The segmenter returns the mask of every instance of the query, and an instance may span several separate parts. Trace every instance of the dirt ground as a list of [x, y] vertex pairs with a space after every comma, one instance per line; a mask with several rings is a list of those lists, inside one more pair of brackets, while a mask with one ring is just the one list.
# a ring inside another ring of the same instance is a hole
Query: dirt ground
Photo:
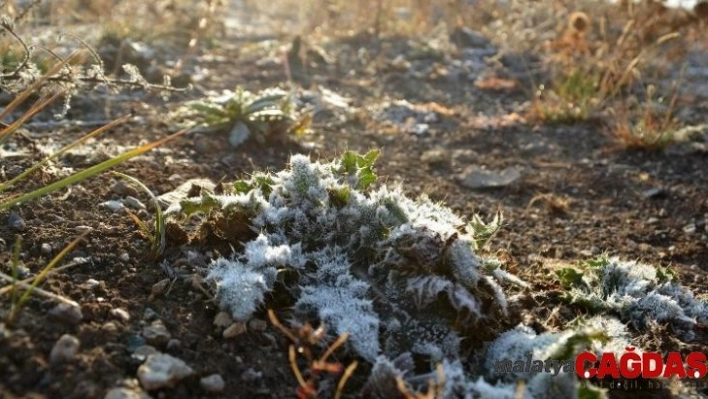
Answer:
[[[433, 73], [414, 79], [391, 66], [392, 58], [413, 52], [406, 38], [375, 39], [364, 34], [320, 44], [332, 63], [317, 59], [314, 52], [292, 70], [292, 83], [298, 90], [323, 87], [349, 100], [347, 108], [334, 108], [315, 117], [311, 134], [282, 143], [247, 143], [233, 150], [223, 134], [191, 134], [115, 169], [138, 178], [156, 194], [168, 192], [190, 178], [201, 177], [228, 182], [255, 170], [281, 170], [292, 153], [309, 153], [315, 158], [331, 159], [346, 150], [383, 149], [376, 168], [383, 183], [400, 183], [412, 197], [425, 193], [463, 215], [479, 214], [487, 221], [500, 209], [507, 223], [491, 247], [506, 261], [505, 268], [530, 282], [536, 306], [526, 316], [549, 329], [559, 287], [548, 271], [551, 264], [581, 260], [603, 253], [671, 268], [696, 295], [708, 294], [708, 143], [683, 143], [658, 152], [616, 150], [598, 120], [569, 125], [534, 125], [523, 121], [523, 103], [529, 99], [523, 81], [512, 87], [481, 88], [468, 81]], [[256, 398], [293, 397], [297, 383], [288, 364], [287, 339], [267, 322], [266, 310], [260, 311], [247, 332], [226, 340], [212, 323], [219, 307], [192, 285], [188, 277], [215, 255], [211, 247], [169, 245], [162, 258], [184, 273], [165, 294], [151, 296], [154, 285], [168, 277], [160, 264], [147, 258], [148, 244], [131, 219], [121, 212], [113, 212], [98, 204], [132, 195], [147, 204], [150, 200], [141, 192], [118, 185], [115, 176], [104, 174], [72, 188], [17, 207], [14, 211], [26, 224], [20, 229], [8, 222], [0, 223], [1, 264], [8, 264], [16, 233], [23, 236], [21, 260], [34, 273], [88, 225], [93, 231], [66, 260], [84, 256], [89, 260], [51, 277], [43, 287], [80, 303], [82, 319], [55, 310], [56, 302], [33, 296], [16, 326], [0, 325], [0, 398], [103, 398], [112, 387], [137, 388], [136, 371], [142, 359], [131, 351], [145, 341], [142, 331], [159, 319], [170, 333], [149, 343], [184, 361], [197, 372], [172, 388], [149, 392], [154, 398]], [[223, 44], [199, 55], [189, 64], [209, 71], [191, 93], [175, 95], [169, 103], [137, 92], [117, 99], [93, 93], [77, 100], [68, 116], [69, 121], [103, 119], [133, 110], [139, 118], [112, 131], [103, 140], [91, 143], [88, 152], [65, 157], [55, 167], [39, 175], [20, 189], [35, 188], [55, 177], [61, 167], [76, 168], [93, 164], [103, 151], [109, 154], [166, 136], [174, 130], [164, 116], [180, 101], [196, 98], [207, 90], [233, 89], [238, 83], [253, 91], [282, 84], [288, 80], [281, 62], [266, 62], [274, 46], [285, 46], [293, 39], [250, 34], [228, 27]], [[377, 119], [371, 109], [386, 99], [401, 100], [437, 109], [440, 117], [419, 134]], [[472, 166], [498, 172], [508, 167], [520, 171], [520, 178], [499, 187], [473, 188], [464, 182]], [[28, 126], [28, 137], [38, 146], [57, 145], [78, 137], [87, 130], [68, 123], [65, 127], [44, 130]], [[72, 361], [54, 365], [49, 359], [53, 346], [63, 334], [73, 334], [80, 342], [80, 350]], [[33, 151], [25, 156], [0, 158], [2, 169], [8, 176], [42, 157]], [[708, 110], [708, 92], [696, 91], [683, 107], [686, 115], [705, 115]], [[198, 379], [217, 372], [225, 379], [225, 393], [207, 394]], [[364, 368], [351, 379], [347, 393], [352, 395], [365, 379]], [[513, 78], [512, 66], [502, 64], [493, 71], [499, 76]], [[707, 351], [708, 342], [705, 338], [687, 348]], [[680, 345], [672, 342], [648, 342], [664, 350]], [[187, 260], [191, 250], [201, 254], [203, 258]], [[141, 211], [137, 214], [147, 220], [151, 212]]]

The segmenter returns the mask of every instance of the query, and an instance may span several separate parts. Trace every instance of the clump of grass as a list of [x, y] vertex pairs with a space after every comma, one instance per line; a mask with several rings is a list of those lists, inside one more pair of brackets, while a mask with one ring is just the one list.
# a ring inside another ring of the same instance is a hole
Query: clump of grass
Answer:
[[648, 85], [646, 92], [646, 99], [635, 107], [623, 105], [616, 111], [613, 119], [606, 128], [606, 132], [618, 147], [622, 149], [629, 149], [653, 151], [662, 150], [675, 141], [676, 135], [682, 125], [673, 117], [677, 96], [675, 91], [668, 104], [664, 105], [662, 99], [656, 99], [656, 88], [652, 85]]
[[150, 229], [139, 217], [131, 212], [129, 212], [130, 217], [133, 219], [145, 236], [149, 238], [151, 245], [151, 254], [154, 260], [163, 252], [166, 245], [166, 235], [165, 224], [162, 210], [158, 200], [149, 188], [136, 178], [119, 172], [113, 172], [114, 175], [127, 180], [135, 184], [150, 196], [152, 202], [155, 209], [155, 216], [154, 233], [151, 234]]
[[[657, 60], [681, 57], [680, 53], [669, 55], [668, 42], [673, 47], [684, 47], [688, 30], [695, 24], [693, 19], [682, 19], [681, 15], [664, 10], [661, 5], [649, 3], [625, 8], [618, 5], [602, 5], [603, 9], [593, 12], [562, 10], [547, 18], [565, 18], [565, 25], [557, 34], [547, 33], [545, 37], [552, 37], [535, 46], [540, 52], [545, 53], [552, 83], [537, 86], [531, 105], [529, 119], [544, 123], [574, 123], [599, 117], [614, 109], [621, 108], [641, 86], [649, 85], [647, 76], [660, 74], [659, 68], [655, 68]], [[664, 140], [673, 126], [665, 122], [667, 118], [656, 118], [652, 98], [646, 97], [647, 103], [639, 106], [642, 114], [620, 115], [635, 121], [612, 128], [618, 137], [625, 137], [627, 142], [632, 138], [644, 136], [638, 143], [646, 142], [648, 147], [661, 147], [671, 140]], [[654, 139], [658, 131], [662, 131], [660, 139]], [[539, 31], [537, 41], [544, 35]], [[676, 15], [681, 24], [670, 15]]]

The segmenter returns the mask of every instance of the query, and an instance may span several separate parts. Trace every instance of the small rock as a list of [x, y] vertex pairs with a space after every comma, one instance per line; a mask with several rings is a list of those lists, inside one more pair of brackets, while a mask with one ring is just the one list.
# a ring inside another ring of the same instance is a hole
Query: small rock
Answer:
[[506, 168], [500, 171], [493, 171], [482, 169], [476, 166], [475, 165], [462, 174], [458, 176], [459, 183], [464, 187], [472, 189], [502, 187], [507, 186], [520, 179], [521, 177], [521, 173], [519, 168], [513, 167]]
[[233, 338], [246, 332], [246, 325], [243, 323], [239, 322], [235, 322], [225, 329], [222, 335], [224, 338], [228, 339]]
[[443, 149], [437, 148], [439, 149], [433, 149], [425, 151], [421, 156], [421, 161], [426, 163], [432, 166], [440, 166], [445, 164], [449, 162], [450, 157], [448, 153]]
[[143, 315], [143, 319], [147, 321], [151, 321], [156, 319], [158, 318], [158, 314], [152, 309], [148, 307], [148, 308], [145, 309]]
[[121, 196], [126, 196], [130, 195], [134, 196], [137, 195], [137, 190], [136, 190], [132, 187], [128, 185], [123, 181], [119, 180], [110, 187], [111, 191]]
[[70, 361], [74, 358], [78, 351], [80, 344], [79, 340], [75, 337], [68, 334], [64, 334], [56, 342], [50, 353], [49, 359], [51, 364], [58, 364]]
[[80, 307], [72, 305], [65, 303], [60, 303], [53, 308], [48, 312], [49, 316], [61, 321], [71, 324], [76, 324], [80, 323], [83, 317]]
[[146, 340], [147, 344], [158, 346], [162, 346], [166, 344], [171, 339], [171, 335], [161, 320], [156, 320], [149, 325], [143, 328], [142, 335]]
[[86, 281], [85, 286], [86, 289], [92, 290], [100, 286], [101, 284], [101, 282], [97, 280], [91, 278]]
[[8, 224], [11, 229], [18, 231], [24, 231], [26, 228], [26, 223], [23, 218], [16, 213], [14, 212], [10, 212], [8, 219]]
[[113, 308], [109, 313], [111, 316], [125, 323], [129, 322], [130, 320], [130, 314], [125, 310], [121, 308]]
[[130, 256], [129, 253], [125, 252], [124, 252], [119, 256], [119, 260], [120, 260], [124, 262], [128, 262], [130, 260]]
[[411, 63], [405, 59], [406, 58], [402, 55], [398, 55], [397, 57], [392, 60], [390, 64], [393, 69], [400, 71], [406, 71], [410, 70], [411, 66]]
[[137, 375], [143, 388], [149, 391], [167, 387], [172, 387], [181, 380], [192, 375], [195, 372], [182, 360], [166, 354], [154, 354], [147, 357], [146, 361], [138, 368]]
[[266, 330], [268, 325], [265, 320], [257, 319], [253, 319], [248, 322], [248, 327], [253, 331], [258, 332], [262, 332]]
[[47, 255], [51, 254], [52, 250], [52, 246], [50, 244], [46, 243], [42, 243], [40, 247], [40, 250], [42, 254]]
[[128, 196], [124, 199], [125, 205], [128, 205], [127, 206], [137, 210], [144, 210], [148, 208], [141, 202], [141, 201], [136, 198], [132, 196]]
[[215, 326], [221, 328], [225, 328], [229, 326], [233, 323], [233, 320], [231, 316], [228, 312], [220, 311], [215, 317], [213, 323]]
[[208, 376], [207, 376], [200, 379], [200, 386], [206, 391], [210, 393], [218, 393], [223, 392], [225, 386], [225, 382], [220, 374], [213, 374]]
[[241, 374], [241, 379], [246, 382], [251, 382], [259, 379], [262, 378], [262, 372], [257, 371], [252, 368], [249, 368]]
[[104, 399], [150, 399], [151, 397], [147, 394], [141, 390], [137, 389], [121, 388], [114, 388], [109, 390], [104, 397]]
[[683, 231], [688, 234], [692, 234], [696, 232], [697, 228], [695, 223], [689, 223], [682, 228]]
[[140, 363], [142, 363], [146, 360], [148, 356], [161, 353], [154, 347], [149, 345], [141, 345], [136, 348], [131, 355], [132, 358], [136, 360]]
[[113, 322], [110, 321], [105, 323], [101, 326], [101, 330], [106, 333], [110, 334], [114, 333], [118, 331], [118, 326]]
[[76, 226], [74, 229], [76, 233], [81, 234], [88, 231], [93, 231], [93, 228], [90, 226], [82, 225], [78, 225], [80, 226]]
[[112, 211], [115, 212], [119, 211], [126, 207], [124, 205], [121, 201], [114, 200], [111, 200], [100, 203], [99, 206], [107, 208]]
[[177, 339], [170, 339], [167, 344], [165, 348], [169, 351], [175, 351], [180, 349], [181, 347], [181, 341]]
[[655, 198], [664, 197], [666, 193], [663, 189], [656, 187], [645, 190], [641, 195], [645, 198]]

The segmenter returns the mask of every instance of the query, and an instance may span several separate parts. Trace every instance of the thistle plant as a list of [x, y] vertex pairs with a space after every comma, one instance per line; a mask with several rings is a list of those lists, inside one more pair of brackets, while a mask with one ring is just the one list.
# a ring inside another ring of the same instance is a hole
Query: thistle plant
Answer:
[[205, 125], [208, 131], [229, 131], [229, 144], [236, 148], [252, 136], [262, 144], [269, 138], [280, 137], [286, 134], [294, 134], [298, 135], [304, 132], [309, 126], [309, 115], [300, 116], [295, 110], [289, 95], [286, 91], [276, 88], [267, 89], [258, 93], [249, 92], [238, 86], [234, 92], [227, 91], [221, 96], [208, 98], [201, 100], [188, 102], [185, 109], [177, 111], [185, 117], [192, 111], [196, 112], [194, 116], [199, 124]]
[[[331, 163], [314, 162], [302, 155], [292, 156], [289, 169], [273, 174], [255, 173], [250, 179], [236, 182], [223, 194], [207, 193], [172, 204], [166, 211], [167, 219], [187, 227], [191, 218], [199, 218], [198, 229], [186, 232], [196, 239], [210, 235], [225, 238], [231, 245], [242, 247], [233, 257], [216, 259], [209, 268], [208, 279], [216, 284], [218, 301], [237, 320], [248, 319], [265, 301], [267, 293], [291, 296], [298, 314], [318, 319], [330, 326], [338, 336], [347, 333], [354, 353], [372, 362], [381, 354], [409, 352], [436, 361], [459, 354], [462, 339], [473, 326], [478, 328], [475, 338], [467, 341], [479, 343], [482, 337], [496, 335], [499, 322], [507, 312], [506, 298], [499, 284], [503, 275], [493, 271], [500, 266], [475, 254], [477, 244], [489, 238], [494, 229], [477, 218], [469, 224], [443, 206], [423, 197], [412, 201], [398, 188], [372, 188], [376, 178], [373, 166], [379, 152], [373, 151], [363, 156], [349, 152]], [[244, 236], [229, 236], [229, 231], [251, 232]]]
[[564, 297], [570, 303], [582, 305], [596, 312], [613, 312], [640, 331], [645, 330], [650, 321], [668, 323], [683, 340], [691, 341], [694, 337], [694, 329], [701, 325], [708, 325], [708, 302], [699, 300], [693, 296], [692, 292], [680, 284], [676, 276], [670, 270], [633, 262], [629, 262], [603, 256], [582, 264], [579, 269], [567, 268], [556, 271], [560, 281], [567, 291]]

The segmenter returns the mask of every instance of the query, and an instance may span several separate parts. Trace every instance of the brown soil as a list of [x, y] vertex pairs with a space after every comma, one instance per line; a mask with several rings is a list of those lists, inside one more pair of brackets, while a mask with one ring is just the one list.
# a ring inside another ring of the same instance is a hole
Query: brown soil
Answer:
[[[413, 197], [424, 192], [464, 215], [480, 214], [486, 220], [501, 209], [507, 223], [493, 244], [509, 270], [532, 282], [535, 307], [529, 317], [548, 328], [558, 289], [547, 268], [552, 264], [586, 259], [601, 252], [672, 268], [697, 295], [708, 293], [708, 152], [684, 144], [661, 152], [615, 151], [599, 122], [541, 127], [514, 121], [528, 95], [520, 87], [486, 91], [469, 82], [451, 82], [443, 78], [412, 80], [383, 66], [405, 48], [405, 39], [390, 38], [376, 41], [361, 37], [330, 44], [327, 48], [338, 61], [331, 65], [316, 64], [293, 70], [294, 85], [310, 86], [315, 82], [350, 99], [358, 111], [386, 96], [416, 103], [435, 103], [452, 111], [422, 136], [388, 128], [361, 110], [341, 122], [335, 113], [316, 117], [312, 135], [282, 143], [248, 144], [232, 150], [223, 134], [191, 135], [115, 169], [140, 179], [155, 193], [165, 193], [192, 177], [231, 181], [254, 170], [283, 169], [291, 153], [303, 152], [328, 160], [348, 149], [361, 152], [382, 147], [377, 171], [385, 183], [401, 183]], [[161, 319], [178, 344], [158, 348], [185, 361], [197, 373], [173, 388], [150, 394], [162, 398], [208, 397], [199, 386], [199, 377], [215, 373], [223, 375], [227, 393], [210, 397], [248, 398], [293, 397], [297, 383], [289, 367], [286, 338], [269, 324], [265, 331], [250, 331], [231, 339], [224, 339], [211, 323], [219, 309], [185, 279], [178, 279], [167, 294], [150, 297], [154, 285], [167, 277], [158, 263], [147, 258], [149, 245], [129, 217], [97, 206], [105, 201], [124, 197], [111, 190], [116, 178], [106, 173], [65, 191], [17, 207], [15, 211], [25, 222], [21, 260], [34, 273], [77, 235], [77, 226], [91, 226], [94, 232], [68, 257], [90, 257], [90, 261], [52, 276], [43, 287], [80, 303], [84, 319], [75, 323], [47, 315], [56, 303], [34, 295], [16, 325], [0, 328], [0, 398], [102, 398], [111, 387], [130, 385], [140, 362], [132, 358], [129, 349], [151, 317]], [[264, 55], [260, 50], [238, 51], [257, 41], [238, 36], [199, 60], [199, 66], [213, 70], [208, 80], [197, 85], [198, 90], [232, 88], [239, 84], [256, 91], [285, 81], [282, 65], [258, 66], [254, 63]], [[198, 97], [193, 92], [166, 103], [136, 96], [127, 103], [106, 102], [95, 94], [72, 111], [76, 120], [110, 107], [113, 116], [133, 107], [144, 119], [116, 129], [93, 147], [115, 153], [115, 145], [130, 147], [171, 133], [161, 114], [175, 107], [175, 101]], [[505, 187], [480, 190], [465, 189], [456, 178], [470, 165], [482, 165], [491, 170], [520, 166], [523, 178]], [[82, 342], [78, 356], [68, 364], [50, 365], [49, 354], [58, 338], [69, 332]], [[31, 132], [30, 138], [40, 145], [76, 138], [86, 130], [70, 128]], [[16, 231], [1, 223], [0, 236], [5, 242], [0, 261], [8, 265]], [[209, 247], [182, 248], [169, 244], [163, 258], [174, 263], [191, 249], [205, 254]], [[57, 170], [42, 172], [20, 189], [37, 187], [52, 179]], [[706, 113], [708, 98], [698, 96], [690, 106], [693, 113]], [[354, 62], [360, 46], [371, 52], [369, 64]], [[117, 320], [109, 311], [123, 308], [131, 315], [130, 321]], [[17, 167], [17, 159], [1, 159], [5, 174]], [[62, 159], [62, 166], [80, 167], [83, 157]], [[18, 161], [23, 168], [40, 158], [36, 153]], [[429, 162], [431, 149], [442, 151], [436, 162]], [[363, 374], [354, 376], [351, 386], [361, 386]], [[464, 155], [453, 160], [454, 150], [465, 150]], [[101, 282], [95, 288], [86, 283], [90, 278]], [[53, 247], [49, 254], [42, 251], [42, 243]], [[706, 351], [708, 341], [693, 347]], [[267, 321], [264, 310], [256, 318]], [[135, 194], [147, 204], [144, 193]], [[665, 341], [648, 344], [669, 346]], [[145, 315], [149, 307], [156, 315]]]

